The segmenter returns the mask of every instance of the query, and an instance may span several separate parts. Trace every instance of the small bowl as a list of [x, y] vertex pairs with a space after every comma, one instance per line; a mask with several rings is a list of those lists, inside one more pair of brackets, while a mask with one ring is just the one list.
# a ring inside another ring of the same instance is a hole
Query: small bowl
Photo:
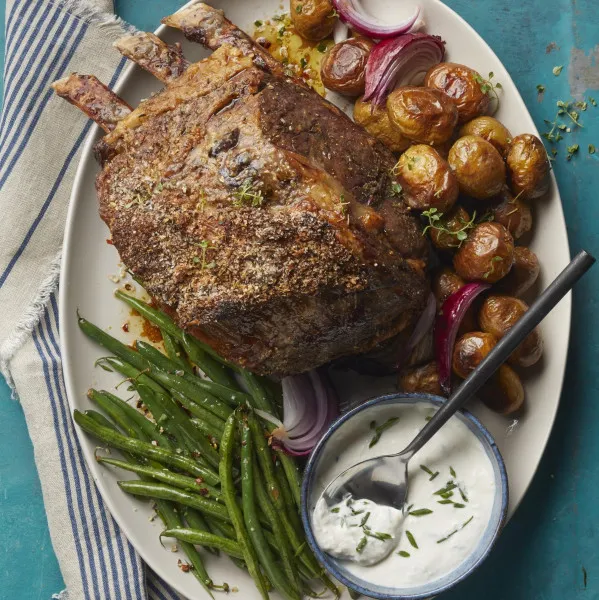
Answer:
[[322, 465], [326, 464], [331, 441], [338, 444], [351, 429], [346, 427], [350, 421], [356, 418], [368, 422], [375, 419], [379, 411], [395, 404], [407, 404], [426, 403], [439, 407], [446, 399], [434, 395], [413, 393], [399, 393], [373, 399], [349, 412], [334, 422], [319, 442], [312, 453], [306, 468], [302, 489], [302, 520], [309, 544], [318, 559], [333, 576], [343, 584], [365, 596], [383, 600], [422, 600], [430, 598], [448, 590], [467, 577], [480, 565], [490, 552], [505, 522], [508, 506], [508, 483], [505, 465], [497, 446], [491, 435], [478, 419], [465, 409], [455, 414], [480, 440], [493, 466], [496, 490], [491, 516], [487, 527], [478, 545], [467, 558], [452, 571], [435, 581], [422, 585], [406, 588], [397, 588], [382, 586], [363, 580], [347, 570], [342, 560], [337, 559], [323, 551], [316, 542], [312, 529], [311, 517], [315, 504], [323, 490], [318, 481]]

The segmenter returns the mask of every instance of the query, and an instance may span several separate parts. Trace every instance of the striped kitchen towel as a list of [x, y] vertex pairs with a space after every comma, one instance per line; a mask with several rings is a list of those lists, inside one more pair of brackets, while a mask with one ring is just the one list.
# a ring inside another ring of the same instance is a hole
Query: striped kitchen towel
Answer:
[[58, 324], [56, 293], [62, 239], [69, 197], [83, 142], [91, 127], [91, 122], [54, 95], [48, 84], [74, 71], [93, 73], [113, 87], [125, 64], [110, 46], [128, 27], [112, 14], [112, 0], [8, 0], [6, 8], [6, 44], [4, 108], [0, 119], [0, 287], [0, 367], [22, 404], [34, 448], [53, 545], [67, 588], [54, 597], [71, 600], [113, 600], [172, 599], [180, 598], [147, 569], [109, 514], [84, 463], [73, 427], [65, 393], [58, 340]]

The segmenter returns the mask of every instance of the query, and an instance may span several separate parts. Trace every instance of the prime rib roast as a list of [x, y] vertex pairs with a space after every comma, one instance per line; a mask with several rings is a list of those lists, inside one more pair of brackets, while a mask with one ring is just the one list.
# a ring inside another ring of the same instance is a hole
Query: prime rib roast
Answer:
[[161, 92], [141, 102], [134, 110], [93, 76], [74, 74], [53, 84], [56, 92], [86, 112], [107, 132], [95, 148], [102, 169], [96, 183], [100, 214], [125, 265], [153, 298], [179, 325], [209, 345], [227, 359], [261, 374], [281, 375], [306, 371], [342, 357], [366, 352], [410, 327], [423, 309], [428, 293], [426, 266], [427, 247], [418, 223], [392, 188], [393, 153], [301, 81], [285, 75], [282, 65], [215, 9], [200, 2], [163, 20], [215, 52], [199, 63], [188, 63], [178, 45], [169, 46], [152, 34], [140, 33], [120, 39], [115, 47], [166, 84]]

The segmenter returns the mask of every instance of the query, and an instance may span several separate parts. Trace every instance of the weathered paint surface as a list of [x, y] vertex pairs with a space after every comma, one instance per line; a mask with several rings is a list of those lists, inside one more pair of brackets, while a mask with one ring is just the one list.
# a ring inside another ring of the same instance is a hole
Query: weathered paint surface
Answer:
[[[599, 460], [599, 322], [596, 311], [598, 307], [599, 267], [580, 284], [574, 296], [573, 330], [565, 389], [554, 433], [538, 474], [527, 497], [503, 535], [494, 553], [473, 577], [443, 598], [456, 600], [599, 600]], [[554, 120], [556, 101], [589, 95], [599, 98], [599, 7], [596, 0], [446, 0], [448, 4], [474, 26], [491, 45], [511, 73], [541, 131], [544, 119]], [[50, 546], [33, 457], [21, 410], [9, 397], [7, 387], [0, 387], [0, 412], [4, 433], [0, 438], [0, 516], [0, 597], [24, 600], [45, 600], [62, 588], [60, 574]], [[579, 143], [581, 151], [570, 163], [565, 161], [563, 150], [555, 165], [567, 219], [572, 251], [585, 247], [599, 256], [599, 154], [589, 155], [586, 148], [592, 143], [599, 147], [599, 109], [584, 112], [583, 127], [569, 143]], [[118, 13], [141, 28], [152, 30], [161, 17], [182, 4], [174, 0], [115, 0]], [[555, 78], [551, 68], [564, 64], [563, 74]], [[535, 85], [544, 84], [547, 92], [540, 99]], [[583, 568], [587, 571], [586, 587]]]

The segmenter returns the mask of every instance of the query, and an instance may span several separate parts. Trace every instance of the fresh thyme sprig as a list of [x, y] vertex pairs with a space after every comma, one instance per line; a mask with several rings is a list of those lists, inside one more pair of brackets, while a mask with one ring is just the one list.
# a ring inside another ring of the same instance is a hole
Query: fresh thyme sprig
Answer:
[[233, 195], [234, 197], [233, 206], [240, 207], [244, 205], [248, 205], [254, 207], [259, 207], [263, 204], [264, 198], [261, 190], [257, 189], [255, 185], [250, 180], [246, 180], [238, 190]]
[[493, 98], [499, 103], [499, 96], [497, 90], [502, 90], [502, 84], [498, 82], [493, 82], [494, 74], [493, 72], [489, 72], [487, 79], [483, 78], [480, 74], [476, 73], [473, 76], [475, 80], [479, 85], [482, 92], [487, 95]]
[[422, 232], [424, 236], [430, 229], [434, 229], [441, 233], [455, 237], [459, 243], [458, 247], [461, 247], [462, 243], [469, 237], [467, 232], [475, 226], [476, 214], [476, 210], [471, 218], [467, 223], [460, 219], [462, 223], [462, 228], [455, 230], [451, 230], [444, 226], [442, 220], [444, 213], [438, 211], [438, 209], [433, 207], [428, 210], [423, 212], [422, 216], [428, 219], [428, 223]]

